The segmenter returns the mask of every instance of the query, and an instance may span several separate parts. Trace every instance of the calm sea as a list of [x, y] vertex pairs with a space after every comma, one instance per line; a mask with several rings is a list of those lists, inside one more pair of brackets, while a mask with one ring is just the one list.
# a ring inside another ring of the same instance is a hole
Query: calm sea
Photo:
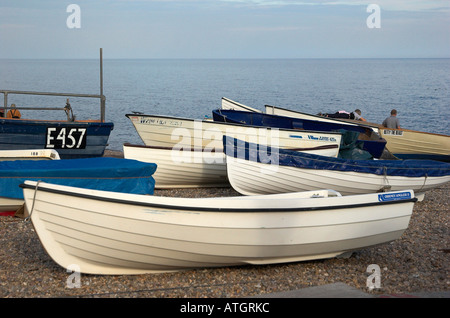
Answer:
[[[115, 126], [110, 138], [109, 149], [121, 150], [124, 142], [143, 144], [137, 133], [125, 114], [135, 111], [151, 114], [167, 115], [200, 119], [210, 115], [213, 109], [220, 107], [221, 97], [226, 97], [255, 108], [263, 110], [266, 104], [312, 113], [361, 109], [363, 117], [372, 122], [382, 122], [392, 108], [396, 108], [403, 128], [450, 135], [450, 59], [316, 59], [194, 60], [163, 60], [159, 59], [137, 60], [114, 60], [104, 59], [103, 64], [103, 82], [106, 99], [106, 120], [114, 122]], [[99, 60], [0, 60], [0, 89], [91, 94], [99, 94], [100, 87]], [[37, 107], [64, 107], [66, 98], [54, 97], [35, 97], [23, 95], [9, 95], [8, 104], [14, 103], [18, 106]], [[100, 104], [97, 99], [79, 98], [70, 98], [70, 103], [78, 119], [100, 118]], [[38, 118], [65, 119], [64, 111], [49, 112], [22, 110], [23, 117]]]

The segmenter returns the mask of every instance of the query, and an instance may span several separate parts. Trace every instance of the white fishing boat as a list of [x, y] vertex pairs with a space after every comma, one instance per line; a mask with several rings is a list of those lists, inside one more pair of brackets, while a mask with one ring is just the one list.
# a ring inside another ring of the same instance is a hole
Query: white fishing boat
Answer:
[[266, 127], [282, 129], [294, 129], [299, 131], [334, 132], [338, 132], [343, 133], [343, 138], [345, 142], [348, 134], [352, 143], [356, 143], [355, 136], [357, 139], [357, 143], [361, 145], [361, 149], [367, 152], [374, 158], [380, 158], [385, 159], [385, 149], [386, 141], [370, 129], [357, 125], [353, 126], [336, 122], [330, 123], [314, 120], [308, 120], [285, 116], [274, 115], [247, 111], [219, 109], [212, 111], [214, 121], [227, 123], [244, 124], [259, 127]]
[[11, 160], [59, 160], [60, 157], [57, 151], [53, 149], [32, 149], [28, 150], [0, 150], [0, 161]]
[[155, 173], [155, 187], [159, 189], [170, 188], [183, 188], [229, 186], [226, 169], [226, 160], [223, 151], [223, 137], [224, 133], [261, 144], [277, 146], [298, 151], [336, 157], [338, 154], [342, 135], [337, 133], [329, 133], [280, 129], [272, 129], [206, 121], [197, 121], [190, 119], [143, 115], [129, 115], [138, 132], [146, 146], [124, 144], [124, 158], [156, 163], [158, 167]]
[[230, 185], [228, 181], [227, 174], [225, 157], [223, 152], [207, 151], [201, 148], [195, 149], [182, 149], [178, 150], [168, 147], [159, 147], [136, 145], [126, 143], [123, 146], [124, 157], [128, 159], [133, 159], [145, 162], [155, 163], [157, 168], [153, 176], [155, 180], [155, 189], [182, 188], [219, 187], [229, 187]]
[[373, 130], [386, 140], [386, 146], [393, 155], [401, 159], [415, 159], [436, 160], [450, 162], [450, 136], [441, 134], [431, 133], [406, 129], [390, 129], [378, 124], [367, 122], [361, 122], [353, 120], [349, 120], [330, 118], [290, 110], [279, 107], [266, 105], [266, 114], [272, 114], [310, 120], [315, 120], [332, 123], [333, 122], [345, 123], [347, 125], [362, 125]]
[[327, 188], [332, 188], [344, 195], [350, 195], [388, 191], [398, 191], [411, 188], [422, 200], [424, 192], [440, 186], [450, 181], [450, 163], [428, 160], [355, 160], [327, 157], [272, 148], [268, 151], [272, 153], [272, 162], [261, 160], [258, 151], [260, 146], [229, 138], [225, 139], [224, 150], [227, 156], [227, 172], [230, 183], [235, 190], [244, 195], [254, 195], [306, 191]]
[[[297, 111], [290, 110], [285, 108], [269, 105], [265, 105], [265, 113], [267, 114], [283, 116], [296, 118], [300, 119], [315, 120], [331, 123], [337, 122], [348, 125], [353, 126], [359, 126], [357, 121], [353, 122], [346, 120], [338, 118], [333, 118], [310, 114]], [[367, 124], [367, 122], [359, 122], [363, 124]]]
[[249, 106], [247, 106], [245, 105], [232, 100], [224, 97], [222, 97], [221, 104], [221, 108], [224, 109], [238, 110], [245, 111], [257, 112], [261, 112], [261, 111]]
[[26, 181], [22, 186], [27, 207], [36, 232], [45, 250], [56, 263], [67, 269], [76, 264], [78, 272], [89, 274], [115, 275], [153, 273], [201, 268], [251, 264], [259, 265], [331, 258], [357, 250], [398, 239], [407, 228], [416, 199], [412, 191], [405, 191], [344, 197], [330, 190], [275, 195], [202, 198], [180, 198], [125, 194]]
[[342, 137], [341, 133], [333, 132], [301, 131], [293, 129], [283, 129], [253, 126], [221, 122], [155, 115], [135, 114], [127, 114], [126, 116], [130, 119], [143, 142], [146, 146], [161, 147], [174, 147], [178, 150], [183, 149], [205, 149], [211, 152], [215, 151], [219, 153], [223, 151], [223, 142], [222, 140], [224, 135], [231, 136], [245, 140], [262, 144], [277, 146], [298, 151], [305, 151], [322, 155], [337, 157]]

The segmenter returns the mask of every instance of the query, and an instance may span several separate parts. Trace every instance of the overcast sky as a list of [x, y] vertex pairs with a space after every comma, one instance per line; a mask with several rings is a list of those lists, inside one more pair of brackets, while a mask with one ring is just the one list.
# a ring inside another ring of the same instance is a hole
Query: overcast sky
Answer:
[[[450, 57], [450, 0], [380, 0], [366, 1], [260, 0], [76, 0], [69, 1], [54, 0], [0, 0], [0, 58], [98, 58], [98, 51], [102, 46], [104, 58], [403, 58]], [[370, 4], [375, 4], [380, 9], [378, 19], [375, 11], [366, 12]], [[71, 3], [79, 7], [79, 15], [73, 10], [66, 11]], [[373, 23], [377, 22], [379, 27], [369, 27], [367, 18]]]

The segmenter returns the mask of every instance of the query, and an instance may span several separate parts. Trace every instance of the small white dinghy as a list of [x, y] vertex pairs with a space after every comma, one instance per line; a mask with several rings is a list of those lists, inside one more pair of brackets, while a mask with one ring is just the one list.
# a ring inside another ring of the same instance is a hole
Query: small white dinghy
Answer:
[[123, 146], [124, 157], [128, 159], [132, 159], [150, 163], [155, 163], [157, 168], [153, 176], [155, 180], [155, 189], [185, 188], [224, 187], [231, 187], [227, 177], [227, 170], [225, 156], [223, 152], [209, 151], [205, 148], [176, 150], [170, 147], [158, 147], [130, 144], [126, 142]]
[[407, 228], [416, 199], [413, 191], [405, 191], [344, 197], [332, 190], [325, 190], [273, 195], [206, 198], [179, 198], [138, 195], [94, 190], [28, 181], [21, 185], [32, 223], [44, 248], [57, 264], [65, 268], [77, 265], [81, 273], [113, 275], [151, 273], [201, 268], [251, 264], [269, 264], [302, 261], [335, 257], [352, 251], [398, 239]]
[[[53, 149], [26, 149], [24, 150], [0, 150], [0, 161], [30, 160], [58, 160], [60, 159], [59, 155], [57, 151]], [[0, 186], [0, 216], [10, 216], [14, 215], [16, 211], [22, 207], [24, 203], [22, 199], [6, 198], [1, 195], [3, 191]]]
[[21, 160], [59, 160], [60, 157], [57, 151], [53, 149], [25, 149], [21, 150], [0, 150], [0, 161]]

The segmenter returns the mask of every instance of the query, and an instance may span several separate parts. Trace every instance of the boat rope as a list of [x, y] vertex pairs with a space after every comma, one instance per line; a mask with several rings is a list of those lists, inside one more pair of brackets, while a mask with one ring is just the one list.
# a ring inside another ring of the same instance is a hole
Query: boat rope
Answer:
[[385, 165], [383, 168], [383, 180], [384, 186], [380, 188], [381, 189], [377, 192], [384, 192], [389, 191], [391, 190], [391, 186], [389, 185], [389, 181], [387, 177], [387, 168]]
[[28, 216], [23, 220], [26, 222], [28, 222], [31, 218], [31, 216], [34, 210], [35, 201], [38, 188], [39, 184], [41, 181], [42, 180], [38, 180], [36, 184], [35, 190], [34, 193], [32, 206], [31, 211], [30, 211]]
[[221, 111], [221, 109], [217, 110], [219, 111], [219, 113], [223, 118], [224, 122], [227, 122], [227, 118], [225, 114], [224, 116]]
[[427, 179], [427, 173], [425, 173], [424, 181], [422, 187], [421, 186], [420, 190], [417, 191], [420, 192], [424, 187], [426, 183]]

